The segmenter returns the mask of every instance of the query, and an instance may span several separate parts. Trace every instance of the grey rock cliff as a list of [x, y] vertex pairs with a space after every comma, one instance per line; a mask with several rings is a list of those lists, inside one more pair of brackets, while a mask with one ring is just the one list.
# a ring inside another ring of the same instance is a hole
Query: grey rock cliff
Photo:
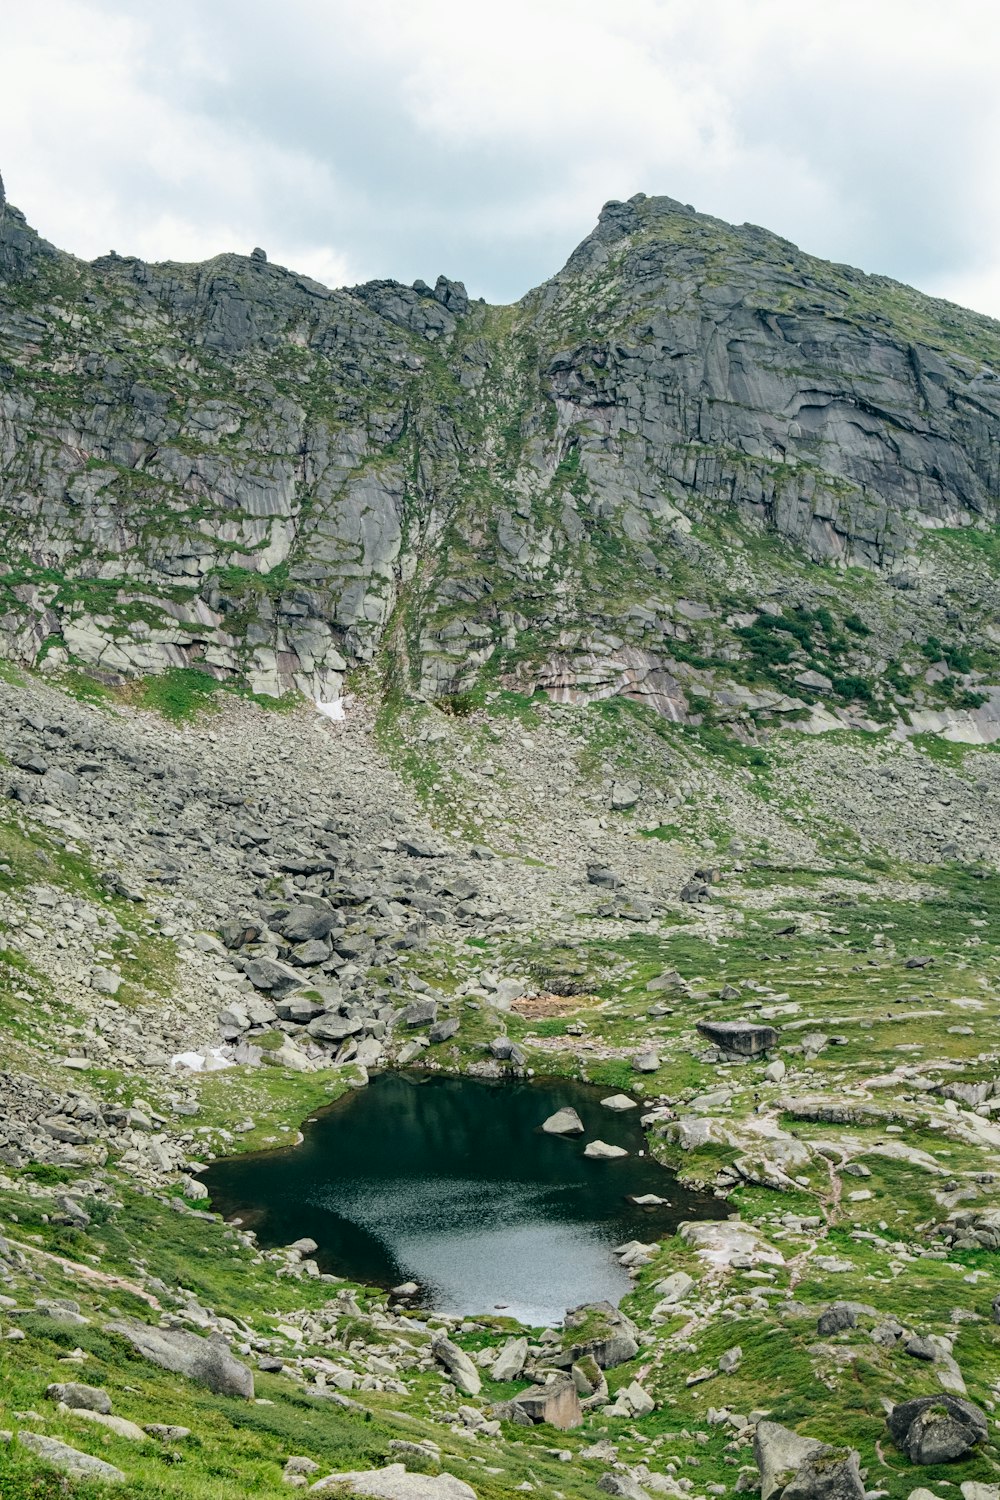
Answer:
[[[605, 205], [596, 228], [559, 274], [509, 309], [471, 302], [461, 282], [380, 282], [334, 291], [265, 259], [226, 254], [200, 265], [151, 264], [112, 253], [88, 264], [54, 250], [0, 199], [0, 654], [124, 676], [191, 665], [273, 695], [294, 687], [321, 700], [339, 697], [344, 672], [387, 647], [403, 683], [432, 697], [469, 690], [488, 662], [512, 684], [573, 700], [627, 693], [680, 720], [695, 715], [694, 691], [729, 718], [847, 709], [867, 681], [879, 700], [891, 692], [861, 637], [847, 633], [835, 662], [807, 649], [776, 665], [742, 640], [766, 600], [772, 615], [822, 605], [834, 624], [853, 608], [834, 569], [862, 565], [874, 580], [866, 629], [890, 658], [927, 636], [983, 638], [1000, 613], [997, 581], [958, 589], [966, 608], [956, 616], [919, 551], [934, 527], [965, 531], [996, 521], [1000, 480], [1000, 326], [887, 280], [817, 260], [754, 225], [730, 226], [668, 198]], [[931, 707], [975, 709], [963, 677], [957, 694], [929, 685]]]

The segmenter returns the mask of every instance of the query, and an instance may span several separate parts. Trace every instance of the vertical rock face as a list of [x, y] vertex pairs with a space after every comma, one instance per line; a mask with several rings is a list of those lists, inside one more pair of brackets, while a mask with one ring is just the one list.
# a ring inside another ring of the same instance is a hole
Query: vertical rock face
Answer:
[[[742, 637], [765, 596], [846, 617], [834, 574], [819, 588], [808, 562], [864, 565], [873, 575], [871, 628], [895, 631], [903, 641], [946, 630], [945, 605], [903, 566], [928, 529], [995, 520], [1000, 484], [1000, 330], [996, 324], [888, 281], [816, 260], [756, 226], [732, 227], [664, 197], [610, 204], [561, 272], [510, 309], [470, 302], [462, 282], [374, 282], [336, 292], [254, 255], [221, 255], [201, 265], [151, 265], [112, 253], [86, 265], [43, 242], [0, 193], [0, 609], [0, 652], [125, 674], [196, 665], [274, 695], [294, 686], [323, 700], [338, 697], [343, 671], [388, 645], [405, 680], [432, 696], [468, 690], [491, 658], [517, 683], [570, 699], [628, 694], [677, 719], [690, 713], [690, 685], [707, 663], [729, 663], [727, 679], [699, 685], [729, 711], [780, 712], [783, 692], [847, 704], [873, 664], [850, 632], [832, 666], [812, 646], [792, 662], [748, 650]], [[967, 628], [983, 635], [985, 595], [978, 593]]]

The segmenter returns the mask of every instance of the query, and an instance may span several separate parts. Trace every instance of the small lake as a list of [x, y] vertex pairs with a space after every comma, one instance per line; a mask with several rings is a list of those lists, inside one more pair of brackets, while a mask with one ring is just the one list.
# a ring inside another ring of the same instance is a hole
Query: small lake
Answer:
[[[304, 1141], [295, 1147], [220, 1161], [203, 1176], [214, 1209], [256, 1231], [261, 1247], [283, 1246], [305, 1235], [317, 1241], [320, 1269], [385, 1288], [413, 1279], [422, 1287], [424, 1305], [454, 1315], [502, 1313], [533, 1325], [555, 1323], [569, 1306], [606, 1298], [616, 1303], [631, 1284], [610, 1251], [623, 1240], [661, 1238], [686, 1219], [723, 1217], [727, 1208], [717, 1199], [682, 1188], [671, 1173], [646, 1155], [640, 1108], [622, 1114], [602, 1107], [599, 1100], [617, 1091], [562, 1080], [490, 1082], [459, 1077], [388, 1072], [374, 1077], [367, 1088], [348, 1094], [303, 1126]], [[541, 1122], [563, 1106], [575, 1107], [585, 1126], [585, 1135], [566, 1138], [541, 1133]], [[594, 1138], [626, 1148], [628, 1157], [597, 1161], [583, 1156], [583, 1145]], [[636, 1207], [628, 1198], [652, 1193], [668, 1201], [650, 1210]]]

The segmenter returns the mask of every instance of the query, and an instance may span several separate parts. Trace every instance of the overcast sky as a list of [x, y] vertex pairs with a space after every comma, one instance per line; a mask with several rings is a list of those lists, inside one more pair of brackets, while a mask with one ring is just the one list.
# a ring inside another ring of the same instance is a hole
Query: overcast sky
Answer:
[[495, 0], [85, 0], [43, 0], [40, 5], [4, 7], [0, 99], [0, 165], [9, 198], [49, 240], [86, 258], [114, 249], [152, 259], [196, 259], [262, 244], [271, 258], [335, 285], [384, 276], [432, 281], [442, 271], [493, 301], [510, 301], [560, 267], [608, 199], [663, 192], [726, 219], [764, 224], [814, 253], [896, 277], [1000, 317], [1000, 9], [993, 0]]

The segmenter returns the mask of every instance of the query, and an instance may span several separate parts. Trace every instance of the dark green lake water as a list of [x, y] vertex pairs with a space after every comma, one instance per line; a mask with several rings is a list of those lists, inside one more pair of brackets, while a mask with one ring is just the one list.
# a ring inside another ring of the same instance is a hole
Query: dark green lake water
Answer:
[[[684, 1189], [667, 1170], [645, 1155], [639, 1108], [622, 1115], [601, 1107], [600, 1099], [615, 1091], [558, 1080], [493, 1083], [463, 1078], [385, 1073], [335, 1103], [303, 1127], [305, 1139], [299, 1146], [215, 1163], [204, 1176], [215, 1209], [255, 1230], [265, 1249], [308, 1236], [318, 1242], [321, 1269], [387, 1287], [412, 1279], [424, 1287], [426, 1305], [460, 1315], [501, 1311], [531, 1324], [555, 1323], [569, 1305], [606, 1298], [616, 1302], [631, 1284], [610, 1251], [624, 1239], [660, 1239], [685, 1219], [722, 1217], [726, 1209], [716, 1199]], [[541, 1133], [541, 1122], [565, 1104], [576, 1108], [586, 1128], [583, 1137], [561, 1138]], [[598, 1139], [627, 1148], [630, 1156], [602, 1162], [583, 1157], [585, 1141]], [[626, 1200], [649, 1192], [667, 1199], [665, 1206], [643, 1210]]]

